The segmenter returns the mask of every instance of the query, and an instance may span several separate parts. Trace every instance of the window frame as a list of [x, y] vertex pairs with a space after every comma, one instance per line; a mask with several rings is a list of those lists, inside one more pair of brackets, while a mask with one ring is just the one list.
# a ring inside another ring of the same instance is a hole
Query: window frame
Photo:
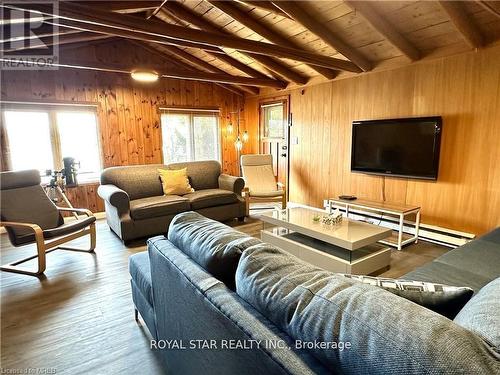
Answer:
[[[286, 131], [285, 127], [289, 124], [285, 123], [288, 121], [288, 99], [278, 99], [276, 100], [272, 100], [264, 101], [259, 103], [259, 124], [261, 140], [262, 141], [283, 140], [287, 138]], [[276, 106], [282, 106], [282, 111], [284, 132], [283, 137], [266, 137], [265, 131], [266, 131], [265, 117], [263, 113], [264, 108], [269, 107], [273, 107]]]
[[[62, 157], [62, 148], [57, 119], [57, 112], [70, 112], [75, 113], [82, 112], [87, 113], [92, 112], [95, 118], [95, 122], [99, 163], [99, 170], [95, 171], [96, 176], [85, 178], [78, 182], [85, 183], [91, 183], [99, 180], [99, 175], [103, 169], [103, 163], [101, 139], [98, 111], [98, 104], [76, 104], [56, 103], [4, 102], [0, 107], [2, 121], [5, 133], [8, 137], [5, 112], [9, 111], [18, 112], [44, 112], [48, 114], [51, 149], [52, 149], [52, 164], [51, 169], [59, 171], [64, 168]], [[40, 171], [41, 177], [45, 177], [44, 171]], [[13, 165], [9, 165], [9, 169], [13, 169]], [[10, 150], [11, 144], [7, 143]]]
[[[184, 108], [171, 107], [167, 108], [160, 108], [161, 146], [162, 160], [163, 164], [172, 163], [178, 163], [165, 160], [164, 150], [163, 127], [162, 116], [175, 115], [187, 115], [189, 118], [188, 134], [189, 138], [189, 152], [187, 160], [184, 162], [201, 161], [196, 159], [195, 151], [194, 124], [195, 117], [206, 117], [215, 118], [216, 122], [217, 148], [217, 159], [222, 165], [222, 136], [220, 122], [220, 110], [211, 108], [207, 109], [203, 108]], [[210, 161], [214, 159], [206, 159]]]

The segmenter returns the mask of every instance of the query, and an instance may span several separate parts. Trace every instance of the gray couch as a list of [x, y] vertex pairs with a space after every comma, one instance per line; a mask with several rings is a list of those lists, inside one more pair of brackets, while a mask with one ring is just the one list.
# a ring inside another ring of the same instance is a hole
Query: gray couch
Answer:
[[[191, 374], [332, 374], [500, 374], [500, 301], [498, 297], [500, 286], [500, 228], [483, 237], [445, 255], [446, 263], [440, 258], [411, 274], [427, 276], [446, 283], [473, 287], [476, 294], [463, 308], [454, 321], [385, 290], [316, 268], [277, 248], [192, 212], [179, 214], [172, 222], [167, 236], [158, 236], [148, 240], [148, 251], [130, 257], [130, 268], [133, 299], [153, 338], [186, 348], [172, 347], [159, 350], [168, 373]], [[454, 262], [455, 275], [446, 276], [435, 263], [449, 264]], [[486, 276], [469, 281], [469, 274], [481, 274], [481, 269], [487, 269]], [[230, 342], [241, 347], [230, 349]]]
[[[101, 184], [98, 189], [98, 193], [105, 203], [106, 216], [109, 227], [124, 241], [130, 240], [142, 237], [165, 233], [172, 218], [178, 213], [193, 210], [213, 219], [221, 221], [237, 218], [242, 219], [247, 215], [244, 199], [240, 196], [244, 186], [244, 179], [221, 173], [221, 164], [217, 161], [200, 161], [165, 165], [157, 164], [116, 167], [106, 168], [101, 175]], [[164, 196], [161, 183], [157, 169], [181, 169], [186, 167], [190, 183], [195, 192], [181, 196], [175, 195]]]

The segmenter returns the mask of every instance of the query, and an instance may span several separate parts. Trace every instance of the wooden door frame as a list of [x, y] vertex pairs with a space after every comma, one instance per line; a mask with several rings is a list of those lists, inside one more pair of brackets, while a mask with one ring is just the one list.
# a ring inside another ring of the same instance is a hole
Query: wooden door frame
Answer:
[[290, 164], [290, 129], [291, 125], [290, 98], [290, 94], [285, 94], [287, 95], [274, 96], [261, 99], [258, 103], [258, 113], [259, 135], [259, 153], [263, 153], [263, 141], [266, 139], [278, 139], [276, 138], [264, 137], [264, 132], [263, 119], [261, 113], [262, 113], [261, 109], [263, 105], [270, 105], [274, 104], [283, 103], [284, 105], [283, 113], [286, 118], [287, 125], [286, 129], [285, 138], [285, 144], [287, 148], [287, 169], [285, 178], [286, 180], [286, 195], [288, 198], [289, 190]]

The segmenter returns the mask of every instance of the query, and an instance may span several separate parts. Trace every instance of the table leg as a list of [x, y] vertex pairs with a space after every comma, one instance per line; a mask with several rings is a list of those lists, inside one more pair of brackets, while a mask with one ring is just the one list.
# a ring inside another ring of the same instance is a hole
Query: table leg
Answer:
[[415, 243], [419, 242], [418, 241], [418, 238], [420, 222], [420, 210], [418, 210], [416, 215], [415, 230]]
[[402, 214], [400, 215], [399, 228], [398, 239], [397, 248], [398, 250], [402, 250], [402, 240], [403, 232], [404, 218], [404, 214]]

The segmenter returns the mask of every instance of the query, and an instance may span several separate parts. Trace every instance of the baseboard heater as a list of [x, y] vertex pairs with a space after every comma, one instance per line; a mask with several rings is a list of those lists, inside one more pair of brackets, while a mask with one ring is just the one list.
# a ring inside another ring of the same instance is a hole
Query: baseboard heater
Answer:
[[[419, 232], [419, 239], [438, 244], [454, 248], [463, 245], [473, 239], [475, 235], [470, 233], [462, 232], [423, 223], [421, 222]], [[349, 210], [349, 217], [358, 220], [367, 222], [372, 224], [386, 227], [394, 230], [398, 230], [399, 224], [398, 218], [386, 214], [382, 215], [378, 215], [371, 212], [351, 207]], [[412, 223], [405, 221], [404, 230], [403, 228], [404, 233], [414, 235], [415, 231]], [[298, 203], [291, 202], [288, 204], [290, 207], [297, 206], [305, 207], [305, 205]], [[326, 200], [323, 202], [325, 210], [327, 207], [327, 202]], [[345, 209], [340, 209], [340, 211], [345, 213]]]

